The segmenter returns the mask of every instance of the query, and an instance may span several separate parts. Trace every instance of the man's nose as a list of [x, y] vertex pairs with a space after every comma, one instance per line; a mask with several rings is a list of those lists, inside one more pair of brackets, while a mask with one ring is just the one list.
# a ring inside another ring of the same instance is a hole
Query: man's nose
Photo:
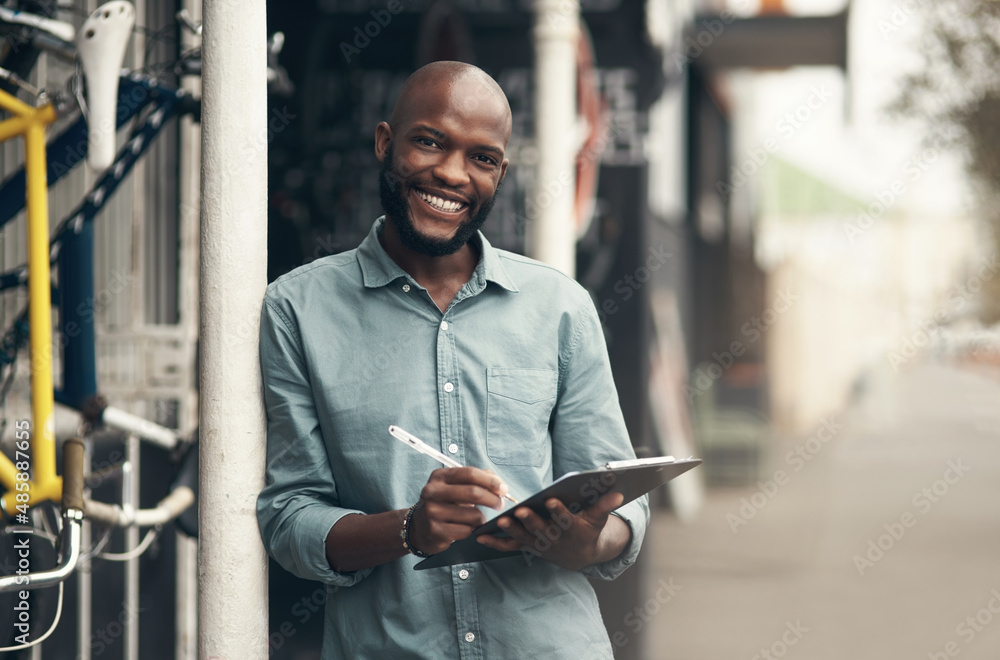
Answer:
[[449, 186], [456, 187], [466, 184], [469, 180], [469, 176], [466, 168], [466, 160], [463, 154], [458, 151], [452, 151], [446, 153], [433, 170], [434, 175], [443, 183]]

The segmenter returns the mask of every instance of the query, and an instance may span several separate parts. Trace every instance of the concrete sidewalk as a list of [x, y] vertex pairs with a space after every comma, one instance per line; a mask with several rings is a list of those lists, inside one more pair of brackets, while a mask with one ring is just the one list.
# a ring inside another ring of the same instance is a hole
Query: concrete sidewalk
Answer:
[[645, 608], [629, 621], [630, 633], [642, 642], [650, 660], [761, 660], [779, 658], [811, 660], [1000, 659], [1000, 376], [938, 365], [922, 365], [882, 383], [845, 414], [836, 416], [823, 431], [785, 443], [775, 454], [762, 487], [711, 491], [698, 520], [686, 526], [667, 514], [658, 514], [647, 538], [650, 567], [643, 579]]

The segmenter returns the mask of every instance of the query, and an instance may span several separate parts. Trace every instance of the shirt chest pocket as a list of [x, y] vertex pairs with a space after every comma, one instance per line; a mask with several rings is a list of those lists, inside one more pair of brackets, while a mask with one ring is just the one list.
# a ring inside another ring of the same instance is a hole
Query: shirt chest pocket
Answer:
[[488, 368], [487, 373], [487, 421], [486, 438], [488, 455], [496, 465], [542, 466], [549, 452], [548, 427], [557, 394], [558, 373], [552, 370], [512, 368]]

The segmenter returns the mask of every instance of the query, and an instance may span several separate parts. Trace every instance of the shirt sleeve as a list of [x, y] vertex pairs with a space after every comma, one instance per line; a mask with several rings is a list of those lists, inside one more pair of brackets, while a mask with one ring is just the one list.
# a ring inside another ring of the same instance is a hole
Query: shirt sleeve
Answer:
[[[553, 469], [556, 477], [571, 471], [588, 470], [612, 460], [627, 460], [635, 457], [621, 410], [603, 334], [596, 311], [588, 295], [582, 305], [582, 311], [564, 356], [560, 355], [560, 373], [559, 394], [553, 416], [552, 430], [553, 446]], [[586, 567], [583, 572], [589, 576], [607, 580], [614, 579], [636, 561], [649, 520], [648, 497], [644, 495], [613, 512], [629, 525], [632, 539], [619, 556], [606, 562]]]
[[263, 542], [269, 554], [288, 571], [300, 577], [343, 587], [352, 586], [368, 575], [372, 569], [350, 572], [332, 571], [326, 556], [325, 540], [330, 530], [343, 516], [364, 512], [340, 507], [339, 498], [322, 435], [296, 325], [266, 297], [261, 316], [260, 341], [260, 357], [267, 417], [267, 450], [266, 483], [257, 500], [257, 518]]

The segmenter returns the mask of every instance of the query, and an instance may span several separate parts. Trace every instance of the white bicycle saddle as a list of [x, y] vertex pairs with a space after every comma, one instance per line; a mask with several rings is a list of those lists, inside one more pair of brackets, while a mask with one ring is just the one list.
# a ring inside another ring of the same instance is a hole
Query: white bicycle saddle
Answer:
[[114, 160], [116, 148], [116, 122], [118, 83], [127, 46], [135, 20], [134, 6], [124, 0], [113, 0], [101, 6], [89, 16], [76, 35], [77, 52], [86, 82], [85, 98], [88, 111], [88, 164], [98, 172], [105, 170]]

